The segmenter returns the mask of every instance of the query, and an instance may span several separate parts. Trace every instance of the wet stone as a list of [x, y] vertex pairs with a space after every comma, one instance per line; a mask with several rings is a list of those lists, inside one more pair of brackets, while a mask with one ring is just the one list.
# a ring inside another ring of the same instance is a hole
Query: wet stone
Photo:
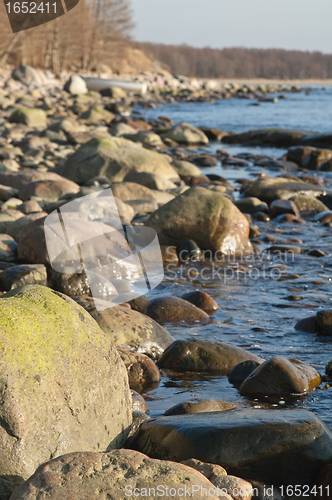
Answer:
[[244, 380], [260, 365], [260, 363], [256, 361], [248, 360], [249, 361], [244, 361], [236, 365], [230, 372], [228, 376], [229, 382], [232, 384], [237, 385], [241, 385]]
[[210, 314], [214, 312], [219, 309], [219, 307], [215, 300], [204, 291], [195, 290], [197, 291], [189, 292], [182, 296], [183, 299], [193, 304], [197, 307]]
[[287, 395], [307, 393], [315, 389], [321, 382], [321, 376], [314, 368], [296, 359], [288, 359], [280, 356], [264, 362], [249, 375], [244, 381], [239, 389], [241, 395], [251, 397], [257, 397], [274, 396], [278, 397]]
[[235, 403], [231, 403], [219, 400], [211, 399], [199, 399], [197, 400], [193, 400], [178, 404], [169, 409], [164, 412], [164, 415], [179, 415], [186, 414], [203, 413], [219, 411], [226, 411], [238, 407], [239, 405]]
[[132, 406], [133, 412], [139, 412], [146, 413], [148, 410], [148, 406], [145, 400], [139, 393], [132, 389], [131, 390], [132, 402]]
[[166, 368], [178, 371], [208, 372], [228, 375], [232, 368], [240, 362], [248, 360], [253, 360], [259, 363], [263, 361], [260, 357], [246, 350], [231, 344], [227, 344], [222, 342], [213, 342], [193, 339], [187, 340], [177, 340], [167, 348], [156, 364], [161, 368]]
[[178, 297], [168, 296], [170, 297], [162, 297], [150, 300], [146, 307], [145, 313], [153, 319], [157, 321], [179, 321], [183, 320], [190, 321], [204, 320], [209, 319], [209, 316], [203, 311], [189, 302]]

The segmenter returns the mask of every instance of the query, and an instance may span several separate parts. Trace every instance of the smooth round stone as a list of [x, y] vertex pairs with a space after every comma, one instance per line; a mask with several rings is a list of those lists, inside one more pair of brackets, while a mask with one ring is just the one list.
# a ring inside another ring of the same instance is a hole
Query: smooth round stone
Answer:
[[183, 295], [181, 298], [191, 303], [197, 307], [208, 313], [211, 313], [219, 309], [219, 307], [215, 300], [204, 291], [195, 290], [197, 291], [190, 292]]
[[213, 477], [227, 476], [227, 473], [225, 469], [219, 465], [210, 463], [201, 462], [200, 460], [194, 459], [191, 459], [183, 461], [181, 463], [198, 471], [210, 480]]
[[179, 259], [183, 261], [191, 259], [194, 260], [201, 260], [202, 256], [202, 252], [198, 245], [194, 241], [189, 239], [182, 243], [182, 244], [179, 249]]
[[240, 363], [235, 366], [230, 372], [228, 376], [229, 382], [232, 384], [237, 385], [241, 385], [244, 380], [261, 364], [256, 361], [248, 360]]
[[315, 249], [308, 252], [308, 255], [314, 257], [319, 258], [327, 256], [328, 255], [321, 250], [319, 249]]
[[323, 333], [328, 335], [332, 335], [332, 310], [321, 310], [323, 311], [318, 311], [316, 315], [316, 322], [318, 326], [318, 327], [322, 332]]
[[153, 319], [157, 321], [179, 321], [184, 320], [191, 321], [204, 320], [209, 319], [209, 315], [189, 302], [178, 297], [170, 296], [168, 297], [162, 297], [151, 300], [147, 305], [145, 314]]
[[295, 330], [300, 331], [302, 331], [308, 333], [317, 333], [318, 331], [318, 326], [316, 320], [316, 316], [311, 316], [298, 321], [295, 326]]
[[273, 253], [277, 253], [288, 254], [286, 253], [293, 254], [300, 254], [301, 252], [301, 248], [297, 246], [279, 245], [273, 245], [267, 249], [268, 252]]
[[251, 373], [240, 386], [239, 391], [241, 395], [251, 397], [257, 397], [274, 396], [278, 397], [296, 394], [301, 394], [309, 392], [315, 389], [321, 382], [321, 376], [314, 368], [296, 359], [289, 359], [280, 356], [264, 362]]
[[118, 347], [118, 351], [122, 360], [125, 365], [127, 370], [130, 388], [141, 391], [143, 387], [151, 386], [151, 385], [160, 381], [161, 377], [160, 371], [152, 359], [143, 354], [134, 352], [130, 350]]
[[187, 414], [202, 413], [220, 411], [226, 411], [234, 408], [240, 406], [235, 403], [229, 403], [224, 401], [212, 399], [199, 399], [177, 404], [168, 410], [164, 411], [164, 415], [178, 415]]
[[296, 217], [300, 217], [300, 212], [299, 210], [293, 201], [289, 200], [283, 200], [279, 199], [274, 201], [270, 204], [270, 214], [272, 218], [275, 218], [280, 215], [287, 214], [292, 214], [296, 216]]
[[244, 349], [231, 344], [227, 344], [222, 342], [213, 342], [196, 339], [190, 339], [188, 340], [178, 340], [172, 343], [164, 352], [156, 364], [161, 368], [167, 368], [178, 371], [184, 371], [218, 373], [222, 375], [228, 375], [232, 368], [239, 363], [246, 360], [253, 360], [262, 363], [262, 359], [254, 354]]

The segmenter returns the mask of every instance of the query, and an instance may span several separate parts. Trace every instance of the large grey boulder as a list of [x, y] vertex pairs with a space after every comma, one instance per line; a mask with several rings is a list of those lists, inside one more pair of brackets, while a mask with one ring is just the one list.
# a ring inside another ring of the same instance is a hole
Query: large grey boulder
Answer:
[[0, 314], [2, 357], [0, 370], [1, 410], [0, 437], [0, 476], [17, 475], [27, 479], [39, 465], [53, 458], [79, 449], [97, 452], [119, 447], [123, 444], [127, 429], [131, 423], [131, 399], [126, 370], [115, 348], [88, 313], [71, 299], [44, 286], [28, 285], [9, 292], [0, 299]]
[[249, 224], [247, 219], [231, 201], [220, 193], [201, 187], [195, 187], [188, 190], [154, 212], [145, 224], [155, 229], [157, 233], [165, 235], [180, 244], [189, 239], [194, 240], [201, 248], [228, 254], [243, 252], [248, 253], [252, 250], [249, 238]]
[[62, 175], [79, 184], [83, 184], [94, 177], [106, 177], [113, 182], [122, 182], [129, 171], [134, 169], [140, 172], [147, 172], [159, 174], [169, 179], [176, 180], [180, 177], [171, 166], [165, 157], [157, 152], [148, 150], [137, 144], [122, 138], [114, 137], [110, 138], [97, 138], [93, 139], [79, 147], [77, 151], [68, 158], [63, 168], [59, 170]]
[[156, 418], [143, 423], [137, 435], [133, 448], [154, 458], [179, 462], [193, 458], [206, 462], [220, 465], [226, 469], [229, 474], [276, 485], [311, 485], [324, 465], [332, 462], [332, 430], [312, 413], [303, 409], [266, 410], [250, 408], [245, 410], [240, 408], [229, 411], [172, 416]]

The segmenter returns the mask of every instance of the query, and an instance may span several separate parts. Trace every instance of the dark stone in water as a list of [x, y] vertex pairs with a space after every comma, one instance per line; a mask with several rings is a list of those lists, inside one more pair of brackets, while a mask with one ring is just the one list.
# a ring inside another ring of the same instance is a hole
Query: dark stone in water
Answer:
[[190, 292], [182, 296], [183, 299], [193, 304], [197, 307], [208, 313], [212, 313], [220, 308], [218, 305], [206, 292], [197, 290], [196, 291]]
[[191, 303], [178, 297], [170, 296], [165, 297], [160, 297], [149, 301], [146, 307], [145, 312], [146, 315], [157, 321], [180, 321], [184, 320], [189, 321], [205, 320], [209, 318], [208, 314]]
[[316, 322], [318, 326], [318, 327], [322, 332], [323, 333], [330, 335], [332, 335], [332, 310], [321, 310], [323, 311], [318, 311], [316, 315]]
[[228, 474], [260, 481], [279, 486], [312, 484], [323, 467], [332, 462], [332, 431], [313, 413], [300, 409], [267, 410], [257, 409], [235, 409], [230, 411], [163, 417], [154, 419], [142, 424], [138, 433], [133, 448], [154, 458], [179, 462], [193, 458], [203, 461], [221, 465], [226, 469]]
[[185, 402], [183, 403], [179, 403], [163, 413], [167, 416], [172, 415], [181, 415], [185, 414], [206, 413], [218, 411], [224, 411], [232, 409], [238, 407], [239, 405], [235, 403], [229, 403], [224, 401], [212, 399], [200, 399]]
[[241, 385], [244, 381], [244, 380], [261, 364], [255, 361], [248, 360], [240, 363], [235, 366], [231, 371], [228, 376], [229, 382], [232, 384], [237, 385]]
[[161, 368], [168, 368], [177, 371], [184, 371], [218, 373], [222, 375], [228, 375], [234, 366], [243, 361], [252, 360], [260, 363], [264, 362], [261, 358], [244, 349], [231, 344], [227, 344], [222, 342], [213, 342], [193, 339], [187, 340], [179, 340], [172, 343], [164, 352], [156, 364]]
[[260, 398], [268, 396], [276, 397], [297, 394], [301, 394], [309, 392], [315, 389], [321, 382], [321, 376], [314, 368], [296, 359], [288, 359], [281, 356], [264, 362], [251, 373], [243, 382], [239, 390], [241, 395], [251, 397], [256, 397]]

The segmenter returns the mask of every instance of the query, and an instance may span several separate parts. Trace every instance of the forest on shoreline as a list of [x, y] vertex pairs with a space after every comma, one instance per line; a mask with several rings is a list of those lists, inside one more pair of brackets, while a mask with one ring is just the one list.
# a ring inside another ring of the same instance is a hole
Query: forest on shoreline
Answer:
[[325, 79], [332, 78], [332, 55], [319, 52], [306, 52], [281, 49], [251, 49], [238, 47], [221, 49], [205, 48], [197, 48], [186, 45], [174, 45], [156, 44], [148, 42], [134, 44], [143, 50], [150, 59], [160, 61], [166, 69], [175, 75], [182, 75], [190, 77], [207, 78], [244, 78], [251, 79], [258, 78], [291, 80], [300, 79]]

